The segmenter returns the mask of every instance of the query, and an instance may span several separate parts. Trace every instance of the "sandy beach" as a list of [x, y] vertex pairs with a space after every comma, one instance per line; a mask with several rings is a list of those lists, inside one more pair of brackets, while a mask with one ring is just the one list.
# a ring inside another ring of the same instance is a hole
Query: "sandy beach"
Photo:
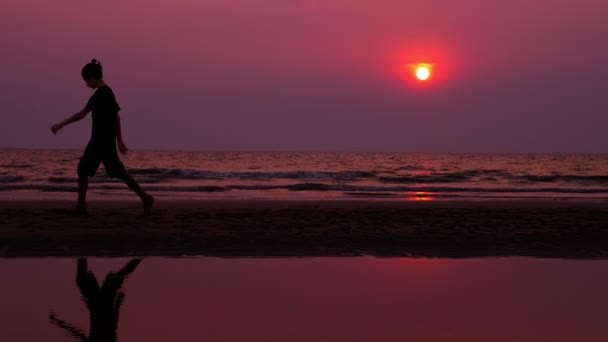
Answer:
[[267, 257], [280, 256], [349, 256], [354, 255], [450, 257], [521, 256], [575, 258], [608, 258], [608, 204], [600, 201], [567, 201], [534, 200], [468, 202], [454, 201], [421, 202], [375, 201], [320, 201], [302, 200], [286, 201], [264, 200], [164, 200], [160, 199], [151, 216], [142, 216], [140, 203], [136, 201], [90, 201], [88, 216], [75, 216], [65, 212], [74, 202], [59, 200], [18, 201], [0, 201], [0, 257], [103, 256], [239, 256]]

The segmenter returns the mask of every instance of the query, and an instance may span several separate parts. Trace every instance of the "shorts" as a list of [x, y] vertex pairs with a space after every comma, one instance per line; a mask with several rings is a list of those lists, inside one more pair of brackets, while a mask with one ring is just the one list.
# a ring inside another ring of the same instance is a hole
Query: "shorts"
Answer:
[[120, 178], [126, 174], [126, 171], [122, 163], [119, 158], [115, 145], [98, 145], [89, 143], [86, 148], [82, 157], [78, 165], [77, 171], [79, 176], [86, 175], [91, 177], [94, 176], [101, 162], [103, 162], [107, 175], [111, 178]]

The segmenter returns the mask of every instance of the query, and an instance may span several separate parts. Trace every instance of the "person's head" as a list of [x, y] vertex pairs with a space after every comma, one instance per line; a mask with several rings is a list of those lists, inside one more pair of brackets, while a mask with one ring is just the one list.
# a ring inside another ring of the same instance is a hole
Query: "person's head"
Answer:
[[83, 79], [86, 83], [86, 86], [94, 89], [98, 88], [99, 85], [103, 78], [102, 66], [101, 66], [100, 62], [93, 58], [92, 61], [84, 66], [81, 73]]

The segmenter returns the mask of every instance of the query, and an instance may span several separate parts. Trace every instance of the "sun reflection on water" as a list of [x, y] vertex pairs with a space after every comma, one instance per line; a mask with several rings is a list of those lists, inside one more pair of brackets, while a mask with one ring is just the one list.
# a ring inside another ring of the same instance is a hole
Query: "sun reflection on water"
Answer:
[[430, 192], [429, 192], [419, 191], [421, 192], [416, 192], [410, 193], [408, 197], [406, 199], [410, 201], [434, 201], [435, 199]]

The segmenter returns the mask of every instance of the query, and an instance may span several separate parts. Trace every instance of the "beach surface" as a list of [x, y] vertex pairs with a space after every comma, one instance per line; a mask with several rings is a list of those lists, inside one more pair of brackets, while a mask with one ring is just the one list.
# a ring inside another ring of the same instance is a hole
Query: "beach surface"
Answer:
[[595, 259], [608, 258], [608, 203], [604, 201], [554, 200], [465, 201], [435, 201], [427, 202], [380, 200], [333, 201], [325, 200], [169, 200], [159, 199], [151, 216], [143, 216], [141, 204], [134, 200], [93, 200], [89, 202], [89, 216], [80, 216], [67, 213], [75, 202], [64, 200], [34, 200], [0, 201], [0, 257], [60, 257], [93, 256], [107, 257], [148, 256], [294, 257], [303, 256], [353, 256], [360, 255], [458, 258], [516, 256]]

